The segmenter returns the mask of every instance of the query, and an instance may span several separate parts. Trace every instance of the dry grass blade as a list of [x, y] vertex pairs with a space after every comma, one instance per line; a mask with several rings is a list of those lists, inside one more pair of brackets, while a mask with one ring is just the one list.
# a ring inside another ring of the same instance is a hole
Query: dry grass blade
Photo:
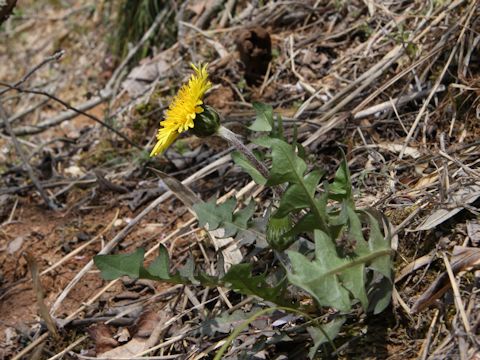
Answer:
[[165, 183], [168, 187], [182, 202], [192, 213], [194, 213], [193, 209], [193, 205], [202, 201], [190, 188], [184, 185], [179, 181], [173, 177], [161, 171], [154, 168], [149, 169], [159, 176]]
[[[452, 285], [450, 279], [449, 271], [441, 273], [437, 278], [421, 296], [417, 299], [412, 307], [412, 313], [417, 313], [421, 311], [431, 304], [437, 299], [441, 297]], [[480, 263], [480, 249], [457, 247], [455, 249], [452, 266], [448, 263], [452, 276], [476, 266]]]
[[425, 339], [422, 344], [418, 358], [420, 360], [426, 360], [428, 355], [429, 350], [429, 346], [430, 346], [434, 328], [435, 328], [437, 321], [439, 313], [439, 309], [436, 309]]
[[88, 336], [83, 336], [75, 340], [75, 341], [60, 352], [53, 356], [47, 359], [48, 360], [56, 360], [61, 358], [67, 354], [68, 352], [72, 350], [83, 342], [88, 339]]
[[[212, 241], [216, 249], [221, 251], [225, 262], [225, 272], [231, 265], [240, 263], [243, 257], [243, 256], [235, 241], [232, 237], [224, 237], [224, 229], [217, 229], [208, 231], [208, 234]], [[195, 195], [191, 189], [174, 178], [165, 173], [155, 169], [151, 169], [163, 180], [170, 189], [184, 204], [194, 215], [193, 205], [203, 203], [203, 201]]]
[[26, 260], [32, 276], [33, 286], [36, 298], [39, 314], [44, 321], [49, 332], [54, 338], [59, 338], [59, 334], [54, 320], [51, 316], [47, 307], [44, 300], [44, 290], [42, 285], [40, 281], [40, 277], [38, 269], [38, 265], [36, 260], [34, 256], [29, 252], [25, 252], [24, 256]]
[[443, 258], [447, 271], [450, 283], [454, 293], [455, 303], [457, 310], [460, 314], [464, 327], [465, 331], [469, 334], [471, 333], [471, 328], [465, 310], [458, 286], [449, 261], [445, 254], [443, 254]]
[[453, 59], [469, 25], [471, 19], [475, 10], [476, 0], [470, 1], [470, 9], [464, 19], [459, 23], [463, 22], [461, 31], [445, 65], [437, 78], [435, 83], [430, 94], [425, 101], [422, 107], [418, 113], [409, 131], [405, 140], [403, 148], [399, 155], [399, 160], [401, 160], [404, 154], [404, 152], [410, 141], [419, 123], [432, 99], [440, 85], [444, 77], [448, 70], [449, 66]]

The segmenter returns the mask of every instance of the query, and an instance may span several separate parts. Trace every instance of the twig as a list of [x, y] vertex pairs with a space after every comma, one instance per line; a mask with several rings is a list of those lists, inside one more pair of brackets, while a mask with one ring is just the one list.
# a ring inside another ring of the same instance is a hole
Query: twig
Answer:
[[459, 313], [463, 323], [465, 331], [469, 334], [471, 333], [471, 329], [465, 310], [459, 289], [449, 261], [445, 254], [443, 254], [443, 258], [446, 268], [451, 285], [453, 290], [456, 307]]
[[433, 330], [436, 324], [438, 317], [439, 313], [439, 309], [435, 309], [434, 317], [433, 318], [429, 328], [425, 339], [423, 343], [420, 351], [420, 355], [418, 357], [419, 360], [426, 360], [426, 359], [428, 355], [429, 347], [431, 342], [431, 338], [433, 333]]
[[60, 50], [51, 56], [46, 58], [41, 62], [35, 66], [30, 70], [18, 81], [15, 84], [11, 85], [6, 85], [2, 84], [2, 85], [7, 87], [7, 88], [0, 91], [0, 96], [2, 95], [13, 88], [15, 88], [19, 86], [25, 82], [29, 77], [42, 67], [50, 62], [54, 61], [58, 61], [64, 54], [65, 52], [64, 50]]
[[55, 117], [43, 122], [38, 123], [33, 126], [27, 126], [17, 127], [13, 129], [14, 134], [18, 136], [31, 135], [39, 133], [49, 128], [60, 124], [65, 121], [69, 120], [78, 116], [79, 112], [80, 111], [84, 112], [100, 104], [109, 99], [112, 95], [111, 91], [101, 91], [99, 96], [91, 99], [77, 106], [71, 110], [65, 111], [59, 114]]
[[31, 273], [33, 285], [33, 289], [36, 296], [38, 311], [40, 316], [44, 321], [49, 332], [54, 338], [58, 338], [59, 336], [55, 323], [53, 319], [50, 315], [47, 307], [44, 300], [44, 290], [42, 285], [40, 279], [37, 262], [35, 258], [31, 253], [27, 251], [24, 255], [28, 266]]
[[217, 12], [219, 11], [224, 1], [225, 0], [216, 0], [214, 3], [207, 7], [205, 9], [203, 13], [197, 21], [195, 25], [200, 29], [204, 29], [207, 24], [212, 16]]
[[327, 132], [343, 123], [348, 119], [349, 115], [344, 113], [342, 114], [337, 115], [339, 116], [334, 117], [329, 120], [318, 129], [301, 144], [305, 147], [309, 145], [319, 138], [321, 136], [327, 133]]
[[18, 200], [19, 200], [18, 196], [15, 197], [15, 202], [10, 212], [10, 214], [7, 220], [0, 224], [0, 228], [9, 224], [13, 223], [13, 218], [18, 204]]
[[[50, 101], [50, 99], [45, 99], [40, 102], [9, 117], [8, 121], [11, 124], [15, 121], [19, 119], [41, 107]], [[4, 127], [4, 123], [0, 123], [0, 128]], [[15, 133], [15, 129], [13, 129], [14, 134]]]
[[[431, 88], [426, 90], [424, 90], [410, 94], [405, 95], [370, 107], [364, 110], [354, 113], [353, 118], [356, 119], [361, 119], [367, 117], [376, 113], [392, 109], [394, 106], [399, 107], [411, 101], [416, 100], [425, 96], [431, 92]], [[441, 85], [434, 92], [442, 92], [445, 90], [445, 86]]]
[[96, 117], [79, 109], [74, 107], [68, 103], [62, 100], [54, 95], [42, 90], [27, 89], [10, 85], [0, 82], [0, 85], [4, 85], [21, 93], [31, 93], [45, 96], [59, 103], [68, 109], [74, 111], [78, 114], [83, 115], [91, 119], [100, 124], [104, 127], [113, 132], [128, 143], [138, 149], [143, 151], [143, 148], [131, 140], [125, 135], [108, 124]]
[[459, 166], [467, 173], [479, 179], [480, 181], [480, 173], [464, 164], [460, 161], [455, 158], [452, 157], [445, 152], [441, 150], [437, 153], [443, 157], [455, 163]]
[[329, 119], [341, 110], [346, 105], [350, 103], [354, 99], [366, 88], [389, 68], [403, 53], [403, 47], [399, 45], [387, 53], [381, 61], [376, 64], [371, 68], [360, 76], [353, 84], [353, 82], [340, 91], [337, 95], [319, 109], [321, 111], [327, 110], [333, 103], [351, 90], [355, 85], [360, 84], [357, 89], [353, 91], [336, 105], [325, 113], [318, 121], [318, 123], [322, 123]]
[[[113, 357], [115, 358], [109, 357], [96, 357], [86, 356], [79, 354], [75, 354], [79, 359], [92, 360], [169, 360], [181, 358], [185, 355], [180, 354], [168, 355], [152, 356], [130, 357]], [[167, 346], [185, 337], [186, 336], [178, 336], [171, 339], [164, 345]], [[164, 343], [160, 344], [163, 345]]]
[[23, 359], [24, 356], [34, 349], [34, 348], [42, 343], [48, 338], [49, 334], [50, 333], [46, 332], [40, 336], [27, 346], [14, 356], [11, 360], [18, 360]]
[[0, 104], [0, 117], [3, 121], [7, 132], [12, 140], [17, 153], [20, 157], [23, 163], [32, 182], [37, 189], [45, 203], [50, 209], [55, 210], [55, 211], [60, 209], [53, 200], [49, 198], [35, 174], [25, 154], [22, 149], [18, 140], [13, 132], [7, 116], [2, 106]]
[[236, 1], [237, 0], [228, 0], [224, 10], [223, 14], [219, 23], [219, 27], [222, 28], [226, 26], [232, 15], [231, 15], [235, 7]]
[[437, 47], [429, 53], [418, 60], [405, 69], [400, 72], [385, 83], [372, 93], [351, 111], [355, 113], [362, 111], [363, 108], [380, 94], [384, 92], [388, 88], [391, 86], [410, 72], [414, 71], [420, 65], [429, 60], [435, 55], [439, 53], [444, 47], [446, 45], [437, 45]]
[[[85, 176], [80, 179], [74, 179], [62, 181], [45, 182], [41, 183], [43, 188], [51, 188], [63, 185], [67, 185], [68, 189], [72, 187], [77, 184], [89, 184], [96, 183], [96, 179], [87, 179]], [[0, 195], [17, 193], [35, 186], [31, 184], [27, 184], [29, 185], [18, 186], [7, 188], [0, 188]], [[59, 192], [53, 196], [56, 197], [60, 195]], [[81, 179], [85, 178], [85, 180]]]

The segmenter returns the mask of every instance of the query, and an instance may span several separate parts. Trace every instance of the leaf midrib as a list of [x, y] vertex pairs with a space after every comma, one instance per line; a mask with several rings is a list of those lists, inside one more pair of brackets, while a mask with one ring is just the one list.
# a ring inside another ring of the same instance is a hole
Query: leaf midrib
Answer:
[[353, 260], [332, 269], [310, 280], [304, 282], [307, 284], [311, 284], [323, 279], [323, 278], [339, 273], [341, 273], [348, 269], [356, 266], [363, 263], [365, 264], [379, 257], [391, 254], [393, 249], [381, 249], [367, 255], [358, 257]]
[[321, 225], [323, 230], [326, 232], [329, 230], [325, 223], [323, 218], [320, 213], [320, 211], [316, 205], [315, 200], [315, 198], [310, 195], [306, 186], [304, 182], [303, 175], [299, 175], [295, 166], [295, 162], [288, 155], [284, 150], [283, 148], [279, 147], [279, 149], [283, 152], [291, 166], [294, 169], [293, 172], [299, 184], [307, 196], [309, 204], [311, 209], [314, 213]]

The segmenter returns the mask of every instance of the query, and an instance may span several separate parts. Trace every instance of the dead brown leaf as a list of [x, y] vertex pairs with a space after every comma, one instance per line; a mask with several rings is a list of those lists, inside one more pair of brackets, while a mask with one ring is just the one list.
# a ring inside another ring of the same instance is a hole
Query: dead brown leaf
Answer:
[[138, 320], [136, 324], [135, 335], [137, 337], [148, 337], [151, 335], [155, 328], [161, 320], [161, 317], [155, 312], [151, 310], [145, 310], [141, 315]]
[[97, 354], [101, 354], [113, 349], [117, 347], [119, 344], [113, 337], [113, 333], [110, 327], [102, 323], [96, 324], [89, 327], [88, 331], [95, 344], [95, 350]]
[[152, 311], [147, 311], [139, 318], [137, 331], [132, 339], [125, 344], [101, 353], [97, 349], [97, 356], [111, 358], [127, 358], [139, 356], [139, 354], [156, 345], [161, 335], [166, 328], [165, 326], [166, 314], [164, 313], [157, 314]]

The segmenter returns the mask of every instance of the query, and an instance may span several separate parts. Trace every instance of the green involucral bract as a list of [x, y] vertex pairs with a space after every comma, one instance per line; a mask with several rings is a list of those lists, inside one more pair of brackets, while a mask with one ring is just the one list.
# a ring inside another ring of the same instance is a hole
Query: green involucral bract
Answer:
[[214, 135], [217, 131], [220, 126], [220, 117], [216, 110], [208, 105], [203, 106], [204, 111], [197, 114], [194, 121], [195, 125], [190, 131], [195, 135], [199, 137], [206, 137]]

